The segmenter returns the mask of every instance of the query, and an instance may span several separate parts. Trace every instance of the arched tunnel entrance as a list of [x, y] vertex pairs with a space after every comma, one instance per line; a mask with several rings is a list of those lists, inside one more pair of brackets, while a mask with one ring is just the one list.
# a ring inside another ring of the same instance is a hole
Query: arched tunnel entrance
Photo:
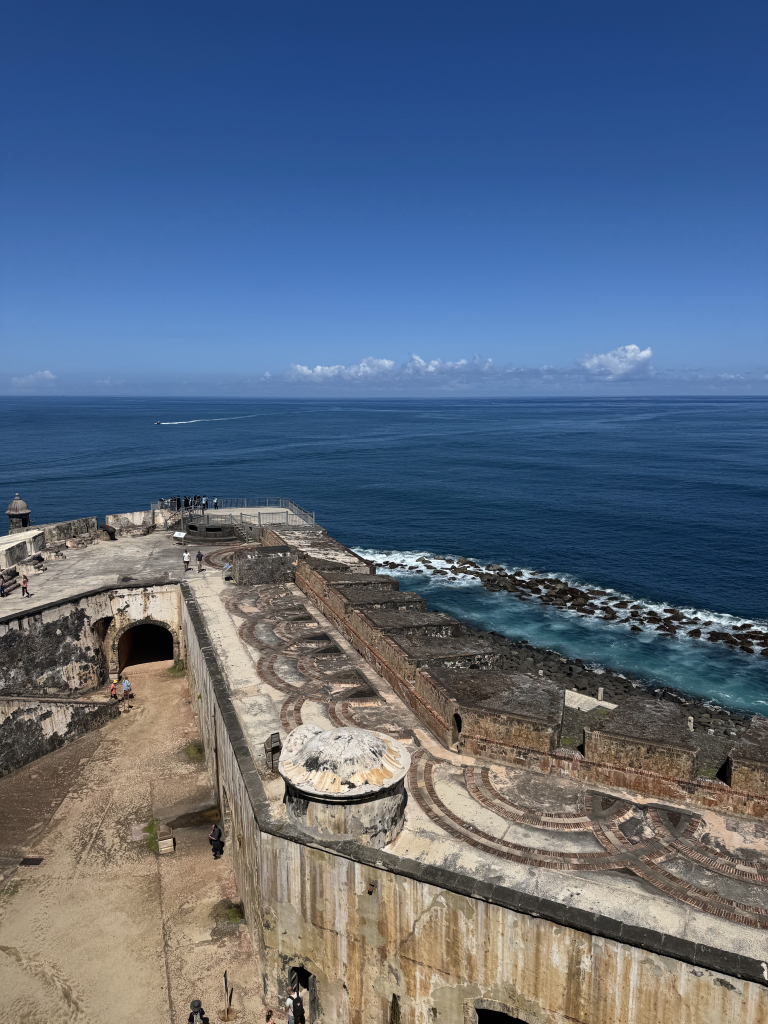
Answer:
[[174, 656], [173, 636], [167, 628], [155, 623], [141, 623], [126, 630], [119, 638], [118, 651], [118, 660], [120, 673], [129, 666], [154, 661], [172, 660]]

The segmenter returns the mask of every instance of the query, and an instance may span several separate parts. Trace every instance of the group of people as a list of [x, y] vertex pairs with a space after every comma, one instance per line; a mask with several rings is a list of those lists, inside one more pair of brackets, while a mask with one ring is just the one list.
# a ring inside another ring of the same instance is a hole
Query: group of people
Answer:
[[[285, 1008], [288, 1014], [288, 1024], [305, 1024], [306, 1018], [302, 997], [289, 985], [286, 989], [286, 997]], [[188, 1024], [208, 1024], [208, 1019], [200, 999], [193, 999], [190, 1005], [190, 1013], [188, 1017]], [[266, 1024], [274, 1024], [273, 1010], [268, 1010], [266, 1014]]]
[[216, 510], [219, 506], [218, 501], [218, 497], [213, 497], [210, 503], [206, 495], [200, 495], [196, 494], [191, 496], [186, 495], [182, 496], [178, 495], [175, 498], [159, 499], [160, 508], [168, 508], [178, 510], [182, 509], [186, 510], [189, 509], [206, 512], [209, 508]]
[[[123, 678], [122, 683], [122, 699], [126, 700], [133, 697], [133, 693], [130, 682], [127, 678]], [[119, 700], [117, 685], [118, 680], [113, 680], [110, 687], [110, 700]]]
[[[185, 572], [190, 568], [191, 557], [189, 551], [185, 548], [182, 558]], [[203, 559], [204, 557], [201, 550], [198, 550], [196, 557], [197, 565], [197, 571], [199, 572], [203, 571]]]

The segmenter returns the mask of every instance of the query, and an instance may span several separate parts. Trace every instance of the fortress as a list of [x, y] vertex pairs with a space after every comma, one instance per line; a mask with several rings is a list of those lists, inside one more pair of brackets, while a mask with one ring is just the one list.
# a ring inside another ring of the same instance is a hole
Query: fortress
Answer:
[[[187, 514], [164, 508], [45, 526], [30, 526], [30, 511], [18, 496], [9, 509], [12, 533], [0, 540], [0, 565], [10, 598], [0, 606], [0, 773], [10, 772], [116, 715], [116, 707], [95, 698], [129, 660], [171, 657], [184, 665], [252, 943], [261, 958], [263, 994], [275, 1005], [290, 977], [305, 989], [309, 1023], [515, 1024], [761, 1024], [768, 1019], [768, 719], [734, 719], [715, 729], [668, 695], [477, 629], [427, 607], [423, 599], [329, 536], [308, 513], [288, 500], [257, 499], [245, 507]], [[184, 573], [181, 542], [203, 550], [206, 573]], [[31, 598], [21, 600], [16, 582], [29, 573]]]

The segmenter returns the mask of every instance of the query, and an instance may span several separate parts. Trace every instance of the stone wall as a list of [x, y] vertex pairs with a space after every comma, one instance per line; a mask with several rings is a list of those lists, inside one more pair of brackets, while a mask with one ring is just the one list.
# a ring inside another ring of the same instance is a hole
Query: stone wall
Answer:
[[0, 692], [32, 696], [45, 695], [71, 696], [73, 692], [86, 692], [106, 683], [110, 674], [118, 671], [119, 640], [125, 630], [142, 623], [154, 623], [168, 628], [174, 640], [174, 658], [184, 657], [181, 639], [178, 584], [143, 586], [139, 585], [116, 588], [102, 588], [68, 601], [52, 604], [29, 613], [6, 616], [0, 619]]
[[153, 511], [149, 510], [142, 511], [105, 515], [105, 524], [114, 527], [118, 534], [140, 535], [150, 533], [155, 527], [155, 516]]
[[11, 538], [5, 537], [0, 539], [0, 569], [8, 568], [15, 565], [24, 559], [42, 550], [45, 544], [45, 537], [42, 529], [37, 528], [14, 534]]
[[[649, 797], [768, 819], [768, 796], [758, 775], [751, 771], [740, 771], [733, 778], [746, 781], [757, 780], [760, 787], [753, 792], [716, 780], [694, 778], [696, 758], [686, 752], [679, 764], [669, 755], [673, 748], [653, 741], [652, 734], [623, 740], [604, 750], [592, 741], [586, 757], [573, 753], [542, 753], [540, 749], [514, 745], [476, 736], [467, 742], [467, 752], [546, 774], [555, 774], [628, 790]], [[390, 684], [396, 693], [444, 745], [453, 747], [452, 708], [442, 692], [438, 693], [424, 672], [417, 671], [412, 679], [403, 673], [406, 665], [395, 640], [382, 632], [376, 637], [376, 631], [366, 613], [370, 605], [356, 608], [350, 599], [352, 587], [336, 587], [324, 577], [324, 568], [314, 568], [300, 557], [295, 582], [352, 645]], [[631, 727], [642, 735], [654, 722], [635, 708]], [[375, 592], [397, 605], [399, 591], [386, 587]], [[664, 717], [681, 714], [680, 710], [671, 706], [664, 708]], [[425, 602], [418, 597], [414, 609], [425, 609]], [[408, 607], [408, 594], [403, 592], [401, 607]], [[640, 746], [647, 751], [645, 763]], [[663, 731], [662, 721], [654, 724]], [[363, 595], [365, 587], [357, 588]]]
[[84, 517], [79, 519], [58, 523], [43, 525], [38, 528], [43, 531], [46, 545], [59, 543], [79, 537], [94, 536], [98, 533], [98, 522], [96, 517]]
[[244, 545], [236, 549], [233, 556], [233, 576], [235, 584], [247, 586], [288, 582], [294, 582], [296, 553], [287, 545], [271, 546]]
[[119, 705], [115, 702], [70, 701], [51, 698], [46, 699], [0, 696], [0, 776], [5, 775], [50, 752], [119, 715]]
[[278, 1006], [291, 967], [301, 966], [316, 976], [321, 1024], [377, 1024], [388, 1019], [393, 996], [397, 995], [403, 1019], [411, 1024], [463, 1024], [476, 1021], [476, 1008], [495, 1009], [533, 1024], [705, 1024], [758, 1024], [768, 1018], [768, 992], [760, 963], [664, 935], [652, 928], [633, 928], [559, 904], [479, 882], [459, 872], [433, 868], [349, 841], [334, 843], [309, 837], [284, 818], [273, 814], [191, 590], [183, 583], [183, 615], [191, 688], [213, 782], [224, 813], [226, 838], [254, 947], [260, 952], [266, 1002]]

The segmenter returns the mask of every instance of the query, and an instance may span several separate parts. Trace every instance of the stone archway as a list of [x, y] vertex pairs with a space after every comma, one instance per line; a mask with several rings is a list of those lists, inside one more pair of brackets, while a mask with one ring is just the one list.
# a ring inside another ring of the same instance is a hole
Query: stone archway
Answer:
[[113, 634], [109, 646], [110, 673], [116, 675], [129, 665], [142, 661], [165, 660], [179, 660], [181, 656], [181, 645], [177, 630], [166, 622], [148, 617], [125, 624]]
[[543, 1019], [529, 1009], [520, 1007], [494, 1000], [480, 998], [471, 1003], [464, 1003], [464, 1024], [544, 1024]]

